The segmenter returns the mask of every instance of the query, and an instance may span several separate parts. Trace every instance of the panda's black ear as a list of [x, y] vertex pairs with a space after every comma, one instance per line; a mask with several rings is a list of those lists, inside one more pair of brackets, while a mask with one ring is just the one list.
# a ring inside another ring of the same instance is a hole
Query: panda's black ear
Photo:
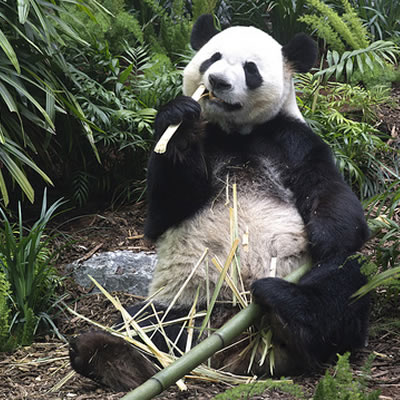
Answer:
[[317, 46], [316, 42], [307, 35], [303, 33], [300, 33], [295, 35], [293, 39], [286, 45], [282, 47], [282, 52], [284, 57], [288, 60], [289, 64], [293, 67], [295, 72], [308, 72], [312, 68], [316, 61], [317, 57]]
[[193, 49], [197, 51], [205, 44], [215, 35], [220, 32], [214, 27], [214, 20], [212, 14], [202, 14], [196, 21], [192, 29], [190, 43]]

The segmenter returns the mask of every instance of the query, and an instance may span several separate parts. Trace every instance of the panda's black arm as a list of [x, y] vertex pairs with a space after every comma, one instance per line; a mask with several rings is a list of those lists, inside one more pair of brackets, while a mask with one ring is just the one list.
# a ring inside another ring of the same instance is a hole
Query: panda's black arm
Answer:
[[152, 153], [149, 160], [147, 178], [147, 194], [148, 204], [147, 217], [145, 225], [145, 234], [148, 239], [155, 240], [166, 230], [170, 227], [178, 224], [201, 208], [210, 196], [210, 188], [207, 162], [202, 152], [202, 123], [200, 119], [200, 105], [189, 97], [181, 96], [171, 102], [162, 108], [157, 116], [155, 124], [155, 138], [158, 139], [170, 124], [182, 123], [177, 131], [169, 142], [166, 153], [162, 154]]
[[298, 130], [286, 137], [286, 160], [289, 167], [287, 182], [294, 194], [297, 207], [305, 223], [310, 245], [311, 254], [314, 263], [319, 263], [340, 256], [343, 260], [348, 256], [361, 248], [364, 243], [368, 238], [369, 234], [361, 203], [341, 176], [336, 166], [329, 146], [325, 143], [307, 127], [303, 127], [300, 132]]
[[360, 202], [343, 180], [335, 164], [330, 148], [303, 123], [287, 120], [278, 123], [286, 128], [273, 130], [274, 136], [270, 145], [287, 168], [286, 183], [293, 193], [297, 207], [305, 223], [310, 245], [313, 267], [297, 284], [290, 283], [278, 278], [264, 278], [252, 283], [253, 300], [269, 312], [278, 315], [279, 326], [274, 326], [274, 335], [280, 336], [280, 330], [287, 332], [285, 344], [292, 353], [303, 354], [305, 365], [314, 366], [331, 360], [336, 354], [363, 347], [367, 333], [369, 300], [367, 296], [355, 302], [351, 297], [367, 280], [360, 272], [360, 264], [357, 258], [346, 258], [359, 249], [368, 238], [368, 229]]

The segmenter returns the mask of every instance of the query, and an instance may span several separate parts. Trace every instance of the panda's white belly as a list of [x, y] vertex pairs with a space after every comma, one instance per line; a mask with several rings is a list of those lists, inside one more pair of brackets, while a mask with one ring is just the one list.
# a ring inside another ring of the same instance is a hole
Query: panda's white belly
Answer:
[[[215, 257], [221, 265], [225, 264], [232, 247], [230, 214], [224, 191], [221, 191], [220, 195], [194, 216], [175, 227], [169, 229], [156, 241], [158, 261], [148, 295], [156, 294], [157, 301], [169, 304], [183, 286], [205, 249], [209, 249], [207, 255], [185, 287], [177, 303], [183, 306], [192, 306], [198, 287], [200, 291], [199, 303], [206, 302], [207, 297], [206, 282], [209, 281], [209, 293], [212, 294], [220, 274], [211, 260]], [[242, 187], [238, 184], [237, 196], [238, 246], [237, 257], [244, 288], [247, 291], [254, 280], [270, 276], [275, 273], [279, 277], [283, 277], [306, 262], [308, 258], [307, 251], [307, 239], [302, 219], [294, 205], [290, 201], [274, 196], [266, 196], [253, 187], [252, 183], [246, 183]], [[220, 300], [232, 300], [232, 291], [225, 284], [219, 295]], [[276, 272], [271, 269], [271, 261], [274, 256], [276, 263]], [[285, 197], [290, 197], [285, 188]], [[239, 283], [239, 290], [244, 290]]]

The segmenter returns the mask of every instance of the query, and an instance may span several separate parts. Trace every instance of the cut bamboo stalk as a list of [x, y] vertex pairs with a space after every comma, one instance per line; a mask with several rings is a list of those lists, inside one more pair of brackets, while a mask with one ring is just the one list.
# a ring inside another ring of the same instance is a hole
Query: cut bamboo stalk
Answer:
[[[121, 400], [150, 400], [159, 394], [205, 361], [219, 350], [231, 343], [236, 337], [253, 324], [256, 319], [262, 314], [262, 307], [252, 302], [248, 307], [242, 310], [208, 338], [203, 341], [175, 361], [166, 368], [157, 373], [140, 386], [125, 395]], [[305, 264], [283, 279], [295, 283], [311, 268], [310, 264]]]
[[[168, 143], [174, 134], [181, 124], [182, 122], [177, 123], [179, 124], [170, 125], [161, 136], [154, 149], [154, 152], [161, 154], [165, 153], [166, 152]], [[192, 96], [192, 97], [195, 101], [199, 101], [205, 90], [205, 86], [201, 83]]]

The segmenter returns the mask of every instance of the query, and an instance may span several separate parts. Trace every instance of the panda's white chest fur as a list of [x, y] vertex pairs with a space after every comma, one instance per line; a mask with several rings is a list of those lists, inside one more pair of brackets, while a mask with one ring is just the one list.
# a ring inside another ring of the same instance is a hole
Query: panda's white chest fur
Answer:
[[[159, 302], [168, 303], [174, 298], [185, 282], [206, 248], [208, 251], [206, 258], [197, 269], [180, 296], [178, 303], [182, 305], [191, 305], [198, 288], [200, 288], [200, 302], [205, 302], [207, 294], [206, 287], [207, 279], [211, 295], [220, 275], [211, 259], [216, 258], [223, 266], [232, 248], [232, 233], [235, 229], [231, 222], [236, 220], [230, 216], [233, 205], [233, 183], [237, 188], [237, 204], [235, 208], [237, 215], [237, 228], [233, 236], [239, 240], [237, 259], [245, 291], [254, 280], [273, 275], [280, 276], [286, 275], [307, 261], [307, 239], [302, 219], [292, 201], [292, 196], [289, 190], [284, 188], [274, 167], [264, 160], [258, 160], [256, 169], [247, 165], [231, 165], [227, 159], [221, 160], [215, 159], [213, 163], [213, 186], [215, 194], [210, 202], [194, 216], [167, 230], [156, 242], [158, 261], [150, 289], [149, 295], [159, 292], [156, 297]], [[226, 285], [220, 293], [220, 300], [232, 300], [232, 291]], [[274, 267], [276, 260], [276, 271]]]

